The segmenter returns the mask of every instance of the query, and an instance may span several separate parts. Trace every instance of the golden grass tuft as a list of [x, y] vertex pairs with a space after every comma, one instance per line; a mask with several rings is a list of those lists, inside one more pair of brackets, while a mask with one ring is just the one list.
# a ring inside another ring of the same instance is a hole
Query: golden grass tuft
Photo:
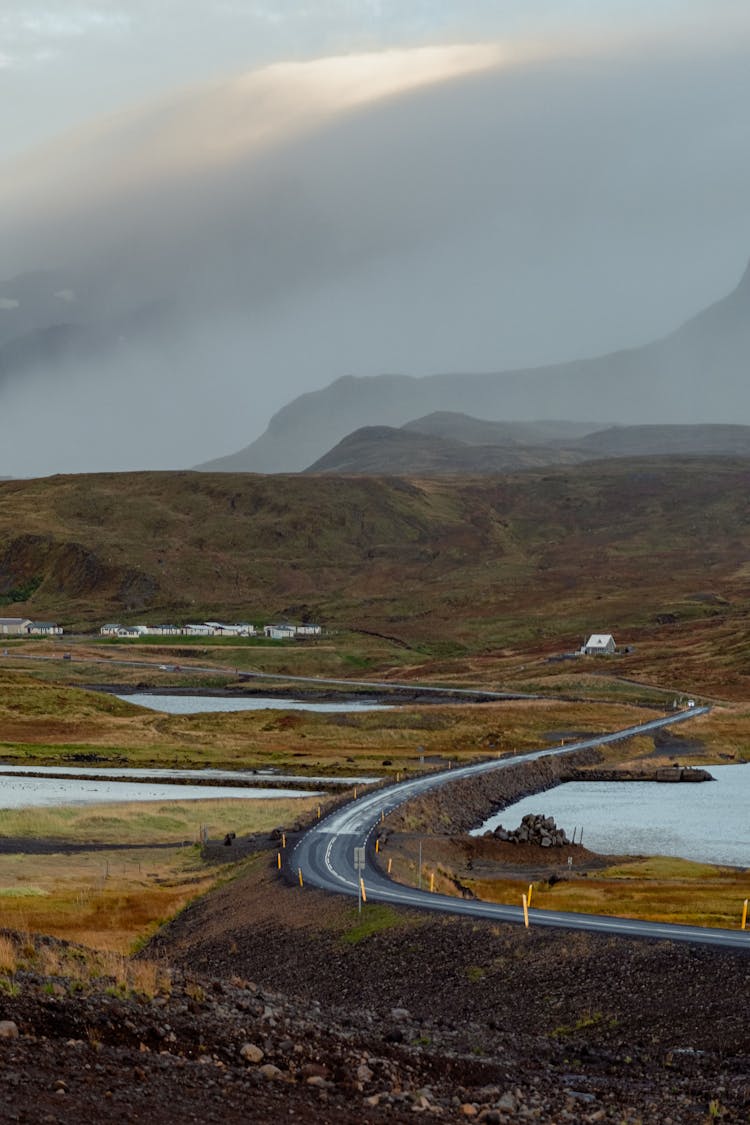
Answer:
[[16, 944], [12, 939], [4, 935], [0, 935], [0, 972], [8, 974], [16, 971], [18, 964], [18, 958]]
[[30, 969], [54, 982], [57, 990], [108, 989], [124, 996], [131, 995], [152, 998], [158, 995], [168, 995], [171, 990], [171, 974], [167, 966], [160, 962], [148, 960], [133, 960], [121, 953], [73, 944], [36, 941], [31, 937], [18, 934], [0, 934], [0, 973], [12, 974], [21, 969]]

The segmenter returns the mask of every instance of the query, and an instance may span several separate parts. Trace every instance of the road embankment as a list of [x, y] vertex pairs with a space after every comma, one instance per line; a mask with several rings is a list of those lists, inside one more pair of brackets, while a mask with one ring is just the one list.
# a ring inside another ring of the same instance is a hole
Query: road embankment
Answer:
[[562, 783], [573, 769], [598, 764], [604, 757], [597, 748], [588, 748], [562, 757], [552, 755], [512, 765], [507, 768], [449, 782], [404, 804], [386, 818], [386, 826], [393, 832], [420, 832], [432, 835], [461, 835], [480, 825], [491, 816], [523, 798], [551, 789]]

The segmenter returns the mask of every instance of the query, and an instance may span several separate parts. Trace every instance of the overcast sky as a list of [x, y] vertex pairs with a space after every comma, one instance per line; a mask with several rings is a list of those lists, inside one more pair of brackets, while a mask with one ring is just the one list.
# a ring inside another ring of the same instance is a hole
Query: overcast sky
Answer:
[[594, 36], [641, 36], [651, 31], [682, 38], [694, 32], [731, 36], [731, 24], [747, 25], [746, 0], [2, 0], [0, 7], [0, 155], [11, 155], [96, 115], [152, 97], [176, 87], [219, 78], [274, 61], [299, 60], [346, 52], [378, 50], [385, 47], [494, 40], [574, 40]]
[[[118, 347], [70, 369], [43, 368], [0, 388], [4, 434], [0, 475], [101, 468], [184, 467], [246, 445], [289, 398], [345, 374], [493, 370], [569, 359], [646, 342], [665, 333], [736, 285], [750, 255], [750, 6], [746, 0], [284, 0], [275, 3], [234, 0], [0, 0], [0, 279], [42, 268], [62, 271], [41, 307], [12, 285], [0, 290], [0, 341], [65, 320], [105, 328]], [[158, 339], [144, 322], [156, 308], [169, 310], [172, 331]], [[22, 439], [33, 416], [36, 444]]]

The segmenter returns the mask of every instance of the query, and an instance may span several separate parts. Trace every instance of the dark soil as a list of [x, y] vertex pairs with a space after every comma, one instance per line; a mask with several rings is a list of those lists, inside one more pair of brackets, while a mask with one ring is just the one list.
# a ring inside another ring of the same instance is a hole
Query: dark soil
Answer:
[[[279, 989], [361, 1028], [370, 1028], [369, 1051], [382, 1052], [382, 1040], [410, 1044], [440, 1072], [443, 1119], [464, 1115], [450, 1100], [456, 1097], [492, 1114], [492, 1100], [477, 1092], [477, 1086], [493, 1086], [518, 1098], [515, 1111], [485, 1120], [525, 1120], [522, 1106], [539, 1121], [697, 1122], [707, 1120], [712, 1101], [728, 1121], [750, 1120], [750, 1032], [739, 996], [744, 996], [750, 983], [749, 957], [664, 942], [634, 942], [594, 935], [533, 930], [374, 908], [373, 934], [358, 936], [354, 906], [318, 892], [285, 886], [270, 869], [255, 869], [186, 911], [160, 934], [150, 949], [174, 963], [224, 979], [247, 973], [264, 986]], [[390, 1011], [404, 1008], [410, 1014], [395, 1026]]]
[[195, 903], [164, 928], [143, 953], [173, 967], [172, 993], [152, 999], [125, 998], [104, 982], [92, 991], [68, 981], [15, 972], [0, 991], [0, 1020], [14, 1021], [6, 1040], [0, 1023], [0, 1122], [273, 1122], [290, 1119], [330, 1123], [406, 1122], [421, 1114], [444, 1121], [626, 1122], [659, 1125], [750, 1119], [750, 1032], [742, 1003], [750, 984], [749, 957], [692, 947], [511, 927], [366, 906], [360, 930], [352, 902], [283, 883], [267, 855], [256, 855], [235, 879]]

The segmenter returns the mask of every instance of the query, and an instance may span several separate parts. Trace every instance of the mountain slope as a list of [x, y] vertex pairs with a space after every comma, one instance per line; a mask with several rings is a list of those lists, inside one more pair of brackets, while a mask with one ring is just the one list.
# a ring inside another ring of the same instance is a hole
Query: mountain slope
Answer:
[[620, 423], [750, 422], [750, 266], [735, 290], [727, 297], [703, 311], [665, 339], [643, 347], [590, 359], [540, 368], [496, 374], [446, 374], [420, 378], [395, 375], [339, 379], [322, 390], [298, 397], [275, 415], [264, 434], [240, 452], [199, 466], [214, 471], [298, 471], [311, 464], [349, 433], [365, 425], [402, 425], [416, 415], [440, 411], [457, 411], [507, 421], [540, 417], [616, 419]]
[[400, 638], [405, 644], [479, 651], [540, 641], [572, 645], [588, 630], [641, 631], [665, 615], [712, 630], [692, 652], [700, 660], [711, 649], [723, 678], [750, 672], [747, 632], [750, 513], [747, 460], [655, 458], [532, 470], [519, 474], [408, 481], [398, 478], [158, 473], [83, 475], [0, 483], [0, 591], [5, 615], [52, 619], [94, 627], [106, 620], [267, 619], [280, 613], [299, 617], [304, 610], [335, 628], [362, 628]]

